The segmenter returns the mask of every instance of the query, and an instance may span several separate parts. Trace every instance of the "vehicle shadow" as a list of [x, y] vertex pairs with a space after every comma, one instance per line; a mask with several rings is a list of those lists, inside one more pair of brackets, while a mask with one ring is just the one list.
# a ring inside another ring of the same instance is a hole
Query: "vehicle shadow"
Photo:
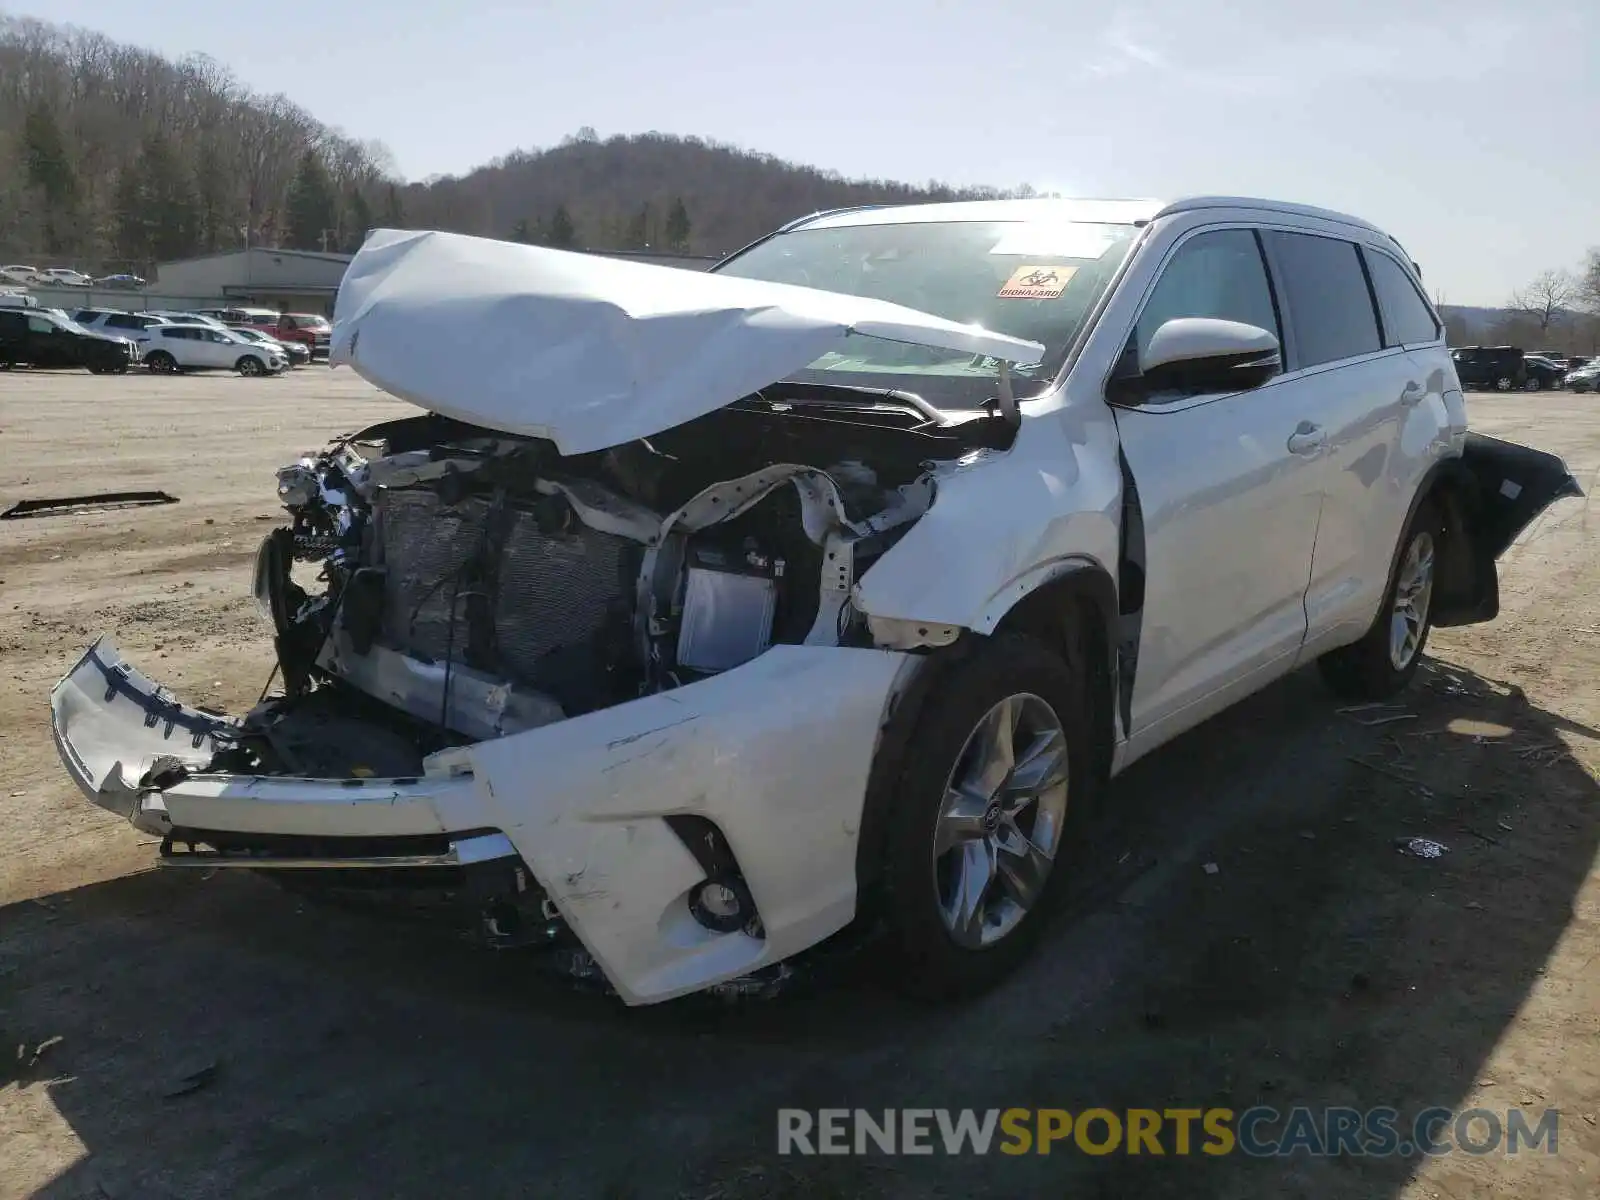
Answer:
[[[1431, 663], [1398, 708], [1339, 713], [1311, 676], [1289, 678], [1138, 764], [1115, 783], [1098, 841], [1100, 868], [1027, 968], [994, 993], [964, 1005], [932, 1010], [900, 1000], [865, 952], [776, 1001], [732, 1005], [692, 1001], [637, 1011], [557, 983], [519, 957], [478, 951], [433, 931], [324, 911], [255, 878], [154, 871], [0, 909], [0, 1030], [8, 1047], [0, 1081], [39, 1098], [26, 1144], [78, 1156], [38, 1196], [502, 1195], [758, 1197], [897, 1196], [1394, 1196], [1416, 1160], [1090, 1157], [1060, 1145], [1050, 1157], [781, 1159], [775, 1154], [778, 1107], [1249, 1107], [1254, 1104], [1457, 1107], [1480, 1087], [1481, 1067], [1541, 977], [1600, 846], [1599, 788], [1560, 735], [1599, 736], [1463, 669]], [[1430, 836], [1449, 848], [1436, 860], [1400, 854], [1396, 838]], [[1485, 1103], [1518, 1105], [1530, 1097], [1509, 1079]]]

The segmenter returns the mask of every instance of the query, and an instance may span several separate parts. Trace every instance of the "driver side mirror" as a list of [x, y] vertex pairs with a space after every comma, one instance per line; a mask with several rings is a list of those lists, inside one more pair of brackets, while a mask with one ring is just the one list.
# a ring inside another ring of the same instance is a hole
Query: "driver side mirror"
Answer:
[[1141, 354], [1131, 345], [1113, 376], [1108, 398], [1115, 402], [1136, 403], [1158, 393], [1178, 393], [1182, 395], [1224, 394], [1257, 388], [1282, 371], [1281, 347], [1276, 336], [1268, 330], [1245, 323], [1213, 318], [1185, 317], [1168, 320], [1158, 327]]

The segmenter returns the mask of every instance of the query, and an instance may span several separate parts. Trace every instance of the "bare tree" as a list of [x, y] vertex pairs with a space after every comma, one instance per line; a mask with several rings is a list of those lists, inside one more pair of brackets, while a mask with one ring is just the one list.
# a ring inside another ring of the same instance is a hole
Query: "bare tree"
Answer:
[[1578, 282], [1580, 303], [1592, 314], [1600, 318], [1600, 247], [1594, 247], [1589, 250]]
[[1570, 307], [1579, 297], [1579, 285], [1577, 279], [1567, 270], [1545, 270], [1524, 288], [1513, 293], [1509, 308], [1530, 318], [1538, 327], [1541, 336], [1547, 334], [1552, 326], [1562, 321], [1567, 314]]

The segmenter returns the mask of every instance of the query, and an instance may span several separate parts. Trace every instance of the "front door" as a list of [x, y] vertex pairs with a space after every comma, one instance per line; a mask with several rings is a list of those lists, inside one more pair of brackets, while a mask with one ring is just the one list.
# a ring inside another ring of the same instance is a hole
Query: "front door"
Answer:
[[[1159, 741], [1197, 722], [1291, 666], [1306, 630], [1304, 603], [1322, 498], [1315, 464], [1322, 446], [1293, 380], [1275, 379], [1253, 391], [1166, 399], [1154, 395], [1138, 405], [1114, 409], [1124, 457], [1137, 490], [1143, 526], [1145, 589], [1129, 734]], [[1173, 250], [1138, 320], [1132, 339], [1141, 349], [1162, 322], [1179, 316], [1214, 317], [1246, 322], [1283, 335], [1258, 235], [1249, 228], [1209, 228], [1193, 233]]]
[[52, 367], [70, 365], [68, 352], [64, 346], [65, 336], [48, 318], [31, 315], [27, 317], [28, 360], [39, 367]]

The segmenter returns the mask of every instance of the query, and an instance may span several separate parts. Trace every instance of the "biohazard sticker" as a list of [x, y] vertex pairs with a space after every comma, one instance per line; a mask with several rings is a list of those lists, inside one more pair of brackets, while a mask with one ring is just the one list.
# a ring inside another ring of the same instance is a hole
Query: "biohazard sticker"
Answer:
[[998, 293], [999, 298], [1050, 299], [1060, 297], [1076, 271], [1076, 266], [1023, 266], [1016, 269]]

